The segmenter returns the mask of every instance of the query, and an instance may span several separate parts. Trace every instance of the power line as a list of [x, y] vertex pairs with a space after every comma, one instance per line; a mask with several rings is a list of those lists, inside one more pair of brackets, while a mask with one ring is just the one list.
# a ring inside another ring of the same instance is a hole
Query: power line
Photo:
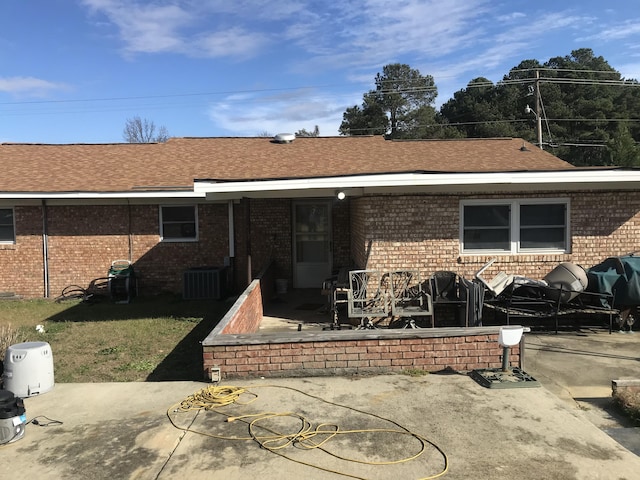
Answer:
[[230, 95], [250, 93], [258, 93], [302, 90], [309, 89], [330, 88], [344, 86], [339, 84], [326, 84], [328, 85], [307, 86], [257, 89], [235, 90], [228, 91], [206, 92], [186, 93], [155, 95], [127, 96], [121, 97], [111, 97], [80, 99], [52, 100], [40, 100], [13, 102], [0, 102], [0, 105], [17, 105], [40, 104], [80, 103], [96, 102], [141, 100], [148, 99], [161, 99], [185, 97], [213, 96], [222, 95]]
[[570, 72], [573, 73], [588, 73], [609, 74], [620, 75], [620, 73], [614, 70], [600, 70], [578, 69], [559, 68], [545, 67], [534, 67], [523, 69], [512, 69], [508, 72], [532, 72], [537, 70], [540, 71]]
[[[255, 89], [232, 90], [154, 95], [147, 95], [112, 97], [102, 97], [78, 99], [50, 100], [39, 100], [0, 102], [0, 105], [25, 105], [83, 103], [143, 100], [198, 97], [276, 92], [324, 89], [338, 87], [344, 87], [344, 84], [326, 84], [324, 85], [311, 85], [291, 87]], [[547, 83], [560, 83], [594, 85], [606, 85], [640, 87], [640, 82], [625, 80], [603, 80], [556, 77], [541, 77], [539, 81]], [[503, 79], [495, 83], [490, 81], [469, 83], [466, 88], [477, 88], [507, 85], [527, 84], [533, 82], [535, 78], [521, 78], [519, 79]], [[411, 87], [403, 89], [389, 89], [371, 90], [380, 94], [401, 93], [416, 93], [436, 91], [437, 85], [426, 85], [418, 87]], [[541, 69], [539, 70], [585, 72], [585, 70]], [[380, 83], [391, 83], [396, 81], [389, 80]], [[529, 70], [516, 70], [520, 72]]]

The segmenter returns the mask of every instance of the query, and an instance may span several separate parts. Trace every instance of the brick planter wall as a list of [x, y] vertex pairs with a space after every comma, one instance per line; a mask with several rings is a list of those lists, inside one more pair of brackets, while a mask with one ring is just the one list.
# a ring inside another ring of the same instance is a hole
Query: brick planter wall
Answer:
[[640, 393], [640, 378], [622, 378], [620, 379], [612, 380], [612, 394], [614, 395], [617, 393]]
[[[205, 377], [209, 378], [210, 367], [219, 367], [224, 378], [260, 376], [264, 377], [341, 375], [359, 373], [382, 373], [416, 369], [433, 372], [449, 369], [460, 372], [476, 369], [501, 367], [503, 350], [497, 343], [499, 327], [480, 327], [467, 329], [443, 328], [410, 330], [346, 331], [294, 332], [254, 335], [217, 335], [208, 337], [203, 343], [203, 353]], [[518, 366], [520, 350], [517, 346], [510, 351], [510, 363]]]
[[[448, 369], [464, 372], [476, 369], [501, 367], [503, 350], [497, 343], [499, 327], [411, 329], [351, 330], [305, 332], [257, 333], [263, 313], [261, 279], [253, 281], [211, 333], [203, 341], [203, 361], [204, 377], [210, 379], [211, 367], [219, 367], [223, 378], [259, 376], [266, 377], [339, 375], [358, 373], [381, 373], [415, 369], [432, 372]], [[520, 363], [520, 348], [516, 347], [511, 350], [510, 360], [512, 365]], [[260, 276], [265, 285], [273, 281], [267, 270]]]

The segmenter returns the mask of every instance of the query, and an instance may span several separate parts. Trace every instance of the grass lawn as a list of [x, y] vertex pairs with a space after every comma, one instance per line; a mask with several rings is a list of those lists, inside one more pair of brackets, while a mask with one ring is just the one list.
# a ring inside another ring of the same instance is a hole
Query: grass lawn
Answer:
[[[228, 310], [230, 303], [213, 301], [184, 301], [178, 296], [168, 296], [136, 298], [129, 304], [116, 304], [106, 299], [93, 303], [71, 300], [58, 303], [45, 299], [16, 301], [12, 300], [0, 301], [0, 359], [4, 359], [6, 346], [27, 341], [46, 341], [52, 346], [55, 382], [109, 382], [187, 380], [203, 380], [201, 342]], [[44, 333], [38, 333], [36, 325], [44, 325]]]

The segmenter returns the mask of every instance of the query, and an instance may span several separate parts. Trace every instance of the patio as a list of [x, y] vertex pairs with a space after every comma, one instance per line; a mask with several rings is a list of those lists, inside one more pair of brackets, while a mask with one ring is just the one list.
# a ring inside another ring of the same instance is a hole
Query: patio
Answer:
[[[447, 370], [462, 371], [501, 367], [503, 351], [498, 344], [500, 327], [459, 327], [358, 329], [352, 323], [352, 328], [331, 329], [332, 319], [327, 310], [327, 301], [319, 289], [294, 290], [285, 294], [275, 295], [273, 278], [267, 275], [253, 281], [237, 300], [227, 314], [202, 343], [204, 378], [316, 376], [395, 372], [406, 370], [439, 371]], [[511, 365], [519, 365], [522, 346], [512, 348]]]
[[259, 333], [268, 333], [292, 331], [307, 331], [311, 330], [320, 331], [331, 326], [332, 320], [327, 297], [321, 293], [320, 288], [314, 289], [301, 289], [289, 290], [285, 293], [280, 293], [274, 298], [266, 302], [263, 306], [263, 317], [259, 327]]
[[[438, 272], [432, 277], [422, 281], [418, 271], [410, 270], [383, 272], [371, 270], [354, 270], [342, 273], [325, 282], [321, 288], [294, 289], [263, 295], [263, 317], [259, 327], [260, 332], [296, 330], [335, 330], [393, 328], [460, 327], [475, 326], [478, 322], [477, 312], [473, 313], [476, 303], [472, 295], [474, 285], [453, 272]], [[336, 280], [343, 275], [342, 280]]]

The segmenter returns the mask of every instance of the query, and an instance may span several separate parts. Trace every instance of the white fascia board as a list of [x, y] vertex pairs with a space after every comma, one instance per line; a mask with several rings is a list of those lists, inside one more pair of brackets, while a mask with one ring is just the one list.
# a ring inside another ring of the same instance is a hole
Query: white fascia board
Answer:
[[176, 199], [184, 198], [187, 199], [204, 199], [206, 194], [189, 191], [171, 191], [167, 192], [161, 191], [155, 191], [153, 192], [137, 192], [133, 193], [129, 192], [36, 192], [30, 193], [22, 192], [18, 193], [6, 192], [0, 192], [0, 199], [8, 199], [25, 200], [36, 199], [41, 200], [56, 199], [65, 200], [88, 199], [94, 200], [99, 199]]
[[560, 171], [530, 172], [470, 173], [408, 173], [297, 179], [229, 182], [195, 181], [194, 192], [206, 193], [208, 198], [230, 198], [242, 196], [273, 196], [278, 193], [282, 196], [302, 196], [306, 193], [312, 196], [329, 195], [340, 189], [359, 189], [363, 192], [385, 191], [391, 193], [395, 188], [399, 192], [430, 187], [438, 191], [451, 191], [462, 190], [466, 191], [525, 190], [556, 190], [579, 189], [602, 190], [640, 188], [640, 170], [611, 170], [577, 171], [564, 170]]

